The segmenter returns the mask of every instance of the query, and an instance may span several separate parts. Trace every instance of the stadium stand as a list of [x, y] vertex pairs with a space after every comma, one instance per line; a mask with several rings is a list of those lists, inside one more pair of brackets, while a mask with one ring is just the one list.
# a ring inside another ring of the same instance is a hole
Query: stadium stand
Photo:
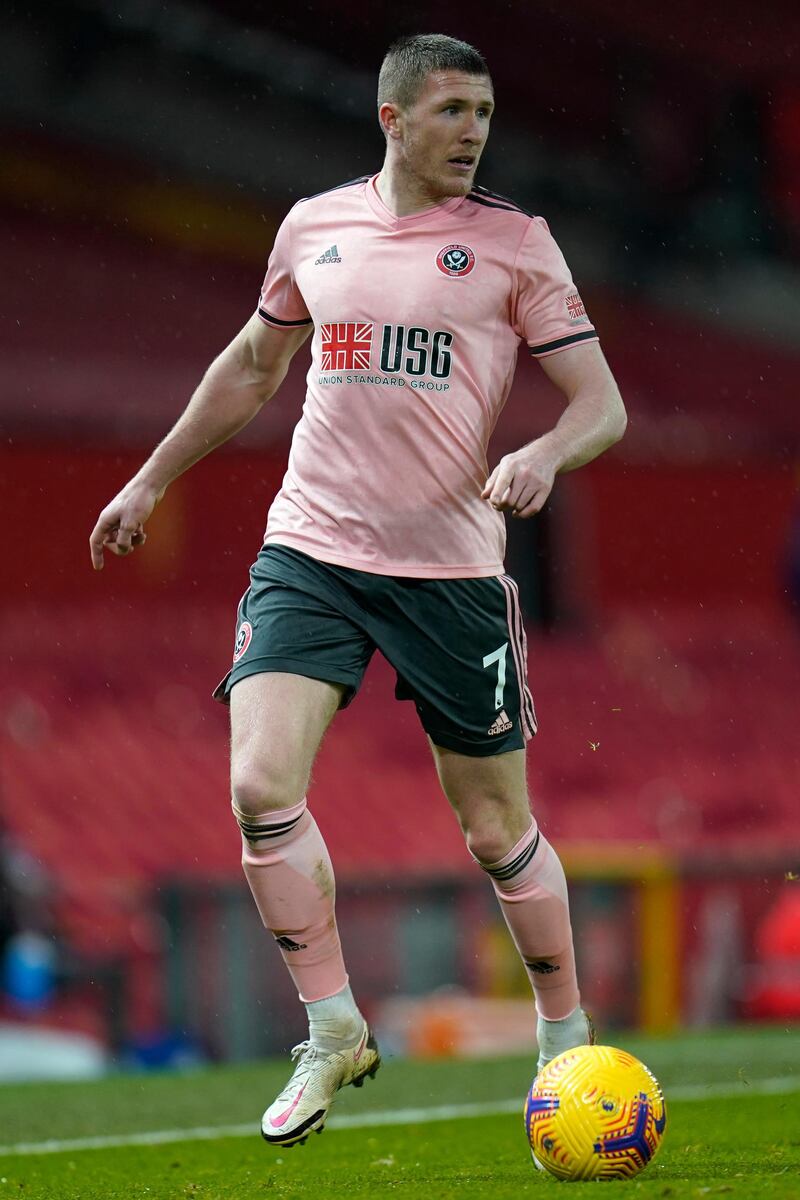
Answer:
[[[180, 637], [172, 604], [115, 614], [112, 624], [104, 607], [32, 612], [5, 623], [1, 652], [17, 659], [24, 626], [24, 669], [2, 690], [2, 795], [6, 826], [35, 852], [59, 887], [58, 908], [70, 940], [86, 953], [131, 951], [141, 906], [149, 887], [171, 877], [238, 878], [238, 840], [227, 802], [226, 717], [207, 695], [228, 662], [230, 612], [219, 605], [180, 609]], [[633, 615], [618, 614], [599, 635], [532, 637], [529, 669], [542, 725], [530, 757], [535, 807], [550, 833], [561, 842], [654, 844], [682, 853], [778, 847], [792, 832], [798, 768], [791, 701], [797, 680], [798, 653], [776, 653], [776, 640], [788, 631], [754, 622], [748, 612], [729, 616], [677, 613], [661, 617], [656, 628]], [[361, 697], [339, 717], [315, 769], [312, 801], [341, 875], [392, 873], [467, 872], [472, 869], [455, 822], [440, 793], [412, 707], [393, 702], [391, 668], [376, 659]], [[359, 828], [358, 853], [351, 832]]]
[[[62, 1019], [85, 1027], [98, 980], [118, 1024], [91, 1026], [118, 1045], [125, 1033], [120, 981], [138, 993], [133, 1020], [156, 1020], [165, 938], [162, 898], [183, 881], [201, 892], [219, 883], [242, 890], [236, 829], [227, 808], [227, 717], [208, 695], [229, 660], [232, 618], [302, 402], [305, 361], [294, 363], [282, 393], [236, 443], [180, 480], [153, 519], [147, 551], [92, 578], [85, 542], [94, 515], [176, 416], [207, 363], [251, 313], [273, 235], [288, 198], [371, 168], [376, 156], [372, 70], [397, 14], [325, 0], [341, 34], [332, 54], [328, 23], [287, 8], [264, 15], [264, 41], [232, 21], [238, 5], [183, 4], [175, 14], [134, 2], [112, 17], [100, 6], [64, 4], [55, 17], [43, 2], [31, 5], [38, 34], [14, 10], [0, 18], [10, 68], [0, 101], [0, 198], [7, 235], [3, 269], [14, 317], [0, 323], [0, 387], [4, 433], [0, 493], [7, 542], [0, 599], [0, 820], [52, 880], [52, 911], [85, 1000]], [[755, 31], [743, 6], [714, 0], [698, 24], [696, 6], [680, 2], [669, 38], [652, 12], [579, 0], [568, 29], [562, 10], [523, 15], [531, 30], [514, 43], [474, 5], [463, 11], [485, 31], [503, 108], [524, 112], [532, 124], [498, 133], [495, 184], [542, 209], [588, 285], [582, 289], [632, 416], [625, 443], [599, 463], [560, 481], [550, 507], [553, 631], [529, 630], [530, 675], [542, 728], [529, 758], [536, 811], [567, 857], [665, 854], [690, 871], [769, 858], [789, 868], [797, 843], [798, 745], [793, 720], [800, 650], [784, 588], [786, 544], [797, 503], [793, 469], [800, 447], [796, 337], [797, 294], [790, 260], [797, 255], [795, 82], [779, 76], [794, 10]], [[391, 669], [376, 659], [360, 699], [337, 720], [316, 767], [312, 801], [343, 881], [473, 876], [456, 824], [442, 798], [411, 706], [393, 703]], [[496, 456], [553, 423], [558, 398], [524, 356], [492, 449]], [[742, 894], [750, 925], [763, 916], [769, 888], [753, 875]], [[561, 47], [530, 71], [532, 43]], [[704, 882], [686, 886], [683, 909], [699, 908]], [[257, 97], [268, 93], [282, 120], [265, 122]], [[160, 67], [142, 83], [144, 44]], [[260, 6], [238, 6], [256, 28]]]

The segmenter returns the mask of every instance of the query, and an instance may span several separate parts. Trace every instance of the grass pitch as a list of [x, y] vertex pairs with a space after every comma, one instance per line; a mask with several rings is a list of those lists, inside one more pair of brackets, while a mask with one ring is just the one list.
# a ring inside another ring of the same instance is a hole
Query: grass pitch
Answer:
[[[386, 1062], [373, 1084], [341, 1093], [328, 1130], [302, 1147], [280, 1151], [264, 1145], [258, 1135], [259, 1113], [287, 1077], [287, 1062], [210, 1069], [183, 1076], [118, 1076], [93, 1084], [8, 1086], [0, 1089], [0, 1195], [63, 1200], [114, 1200], [122, 1198], [221, 1200], [268, 1197], [398, 1197], [518, 1199], [521, 1193], [546, 1195], [563, 1185], [532, 1170], [527, 1153], [520, 1112], [531, 1075], [531, 1062], [509, 1058], [489, 1061]], [[800, 1029], [740, 1030], [667, 1039], [611, 1038], [647, 1061], [661, 1081], [667, 1095], [668, 1123], [664, 1146], [653, 1164], [634, 1181], [604, 1184], [604, 1195], [624, 1187], [642, 1197], [701, 1200], [726, 1193], [734, 1200], [800, 1200]], [[103, 1148], [81, 1149], [79, 1138], [117, 1139]], [[483, 1108], [483, 1115], [442, 1118], [471, 1106]], [[414, 1118], [413, 1109], [428, 1111], [427, 1119]]]

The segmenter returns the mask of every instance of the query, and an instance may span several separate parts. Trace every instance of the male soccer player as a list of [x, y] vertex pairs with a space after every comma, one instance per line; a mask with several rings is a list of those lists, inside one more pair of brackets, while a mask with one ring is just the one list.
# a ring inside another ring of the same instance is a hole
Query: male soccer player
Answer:
[[[473, 183], [495, 105], [488, 68], [475, 48], [446, 36], [421, 35], [396, 41], [381, 64], [377, 111], [387, 147], [382, 171], [296, 203], [277, 234], [256, 313], [210, 367], [181, 418], [138, 473], [103, 511], [90, 538], [93, 565], [102, 568], [104, 548], [123, 556], [145, 542], [144, 524], [171, 481], [252, 419], [279, 386], [296, 351], [313, 331], [308, 390], [282, 486], [270, 509], [265, 539], [238, 610], [233, 666], [215, 694], [231, 704], [233, 809], [242, 833], [244, 871], [265, 926], [273, 934], [308, 1012], [310, 1038], [292, 1051], [297, 1069], [262, 1118], [262, 1134], [271, 1144], [292, 1145], [322, 1127], [337, 1089], [376, 1072], [379, 1051], [350, 991], [334, 916], [334, 879], [327, 849], [304, 797], [321, 738], [338, 709], [351, 701], [376, 646], [397, 670], [397, 698], [413, 700], [430, 743], [443, 790], [456, 812], [473, 858], [488, 874], [536, 995], [540, 1066], [559, 1052], [592, 1039], [590, 1023], [580, 1006], [564, 872], [531, 814], [525, 776], [525, 746], [537, 723], [526, 679], [526, 645], [516, 585], [503, 571], [504, 511], [527, 519], [541, 510], [559, 473], [587, 463], [623, 436], [626, 419], [622, 401], [567, 267], [543, 219]], [[524, 341], [568, 402], [555, 427], [487, 470], [487, 442], [509, 392], [519, 342]]]

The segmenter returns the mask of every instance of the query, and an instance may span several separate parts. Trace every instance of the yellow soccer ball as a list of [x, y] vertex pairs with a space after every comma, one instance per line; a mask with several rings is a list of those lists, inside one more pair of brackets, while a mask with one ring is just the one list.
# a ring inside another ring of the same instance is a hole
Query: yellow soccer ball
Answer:
[[535, 1164], [562, 1180], [606, 1180], [628, 1178], [638, 1174], [654, 1157], [662, 1141], [666, 1123], [666, 1107], [661, 1087], [649, 1069], [631, 1054], [609, 1046], [581, 1046], [556, 1056], [536, 1077], [527, 1098], [524, 1112], [525, 1126]]

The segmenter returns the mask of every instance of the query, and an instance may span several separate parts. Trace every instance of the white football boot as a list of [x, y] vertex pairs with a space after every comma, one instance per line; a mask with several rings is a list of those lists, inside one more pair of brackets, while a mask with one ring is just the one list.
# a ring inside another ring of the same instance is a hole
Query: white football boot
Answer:
[[268, 1143], [279, 1146], [289, 1146], [305, 1142], [310, 1131], [321, 1133], [329, 1110], [339, 1089], [350, 1084], [361, 1088], [366, 1077], [374, 1077], [380, 1065], [380, 1056], [376, 1042], [365, 1022], [362, 1033], [357, 1043], [349, 1049], [326, 1052], [307, 1040], [292, 1048], [291, 1057], [297, 1064], [290, 1080], [263, 1115], [261, 1126], [262, 1136]]

